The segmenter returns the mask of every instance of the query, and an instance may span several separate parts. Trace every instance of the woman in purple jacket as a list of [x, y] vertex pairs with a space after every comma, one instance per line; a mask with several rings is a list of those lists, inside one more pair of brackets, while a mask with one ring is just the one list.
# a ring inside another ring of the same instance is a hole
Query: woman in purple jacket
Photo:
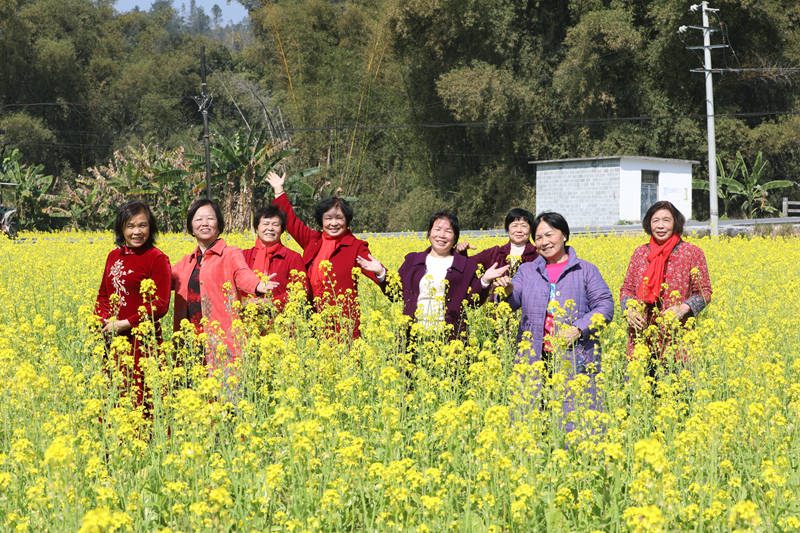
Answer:
[[[573, 248], [566, 246], [569, 236], [569, 226], [562, 215], [552, 212], [543, 212], [534, 219], [534, 240], [539, 256], [535, 261], [521, 265], [511, 282], [507, 277], [498, 279], [497, 284], [505, 287], [512, 309], [522, 308], [518, 337], [521, 358], [526, 356], [529, 362], [544, 360], [549, 373], [562, 367], [560, 358], [569, 363], [569, 381], [578, 373], [589, 375], [590, 379], [586, 392], [589, 396], [590, 408], [599, 410], [595, 379], [595, 375], [600, 371], [601, 355], [598, 343], [592, 336], [598, 323], [594, 316], [599, 315], [606, 324], [613, 318], [614, 302], [611, 291], [594, 265], [578, 258]], [[574, 409], [572, 393], [568, 392], [564, 402], [564, 415]], [[567, 432], [572, 429], [572, 423], [566, 423]]]
[[[425, 251], [407, 254], [399, 272], [404, 308], [403, 313], [424, 326], [428, 330], [434, 331], [443, 326], [448, 326], [448, 334], [451, 339], [459, 338], [465, 331], [465, 323], [462, 308], [464, 301], [470, 303], [483, 301], [488, 294], [492, 281], [507, 273], [508, 266], [499, 267], [495, 264], [490, 266], [480, 279], [477, 275], [478, 265], [470, 259], [460, 254], [454, 254], [454, 248], [459, 238], [460, 228], [456, 215], [447, 211], [439, 211], [430, 217], [427, 234], [430, 245]], [[370, 261], [359, 258], [359, 265], [367, 269]]]

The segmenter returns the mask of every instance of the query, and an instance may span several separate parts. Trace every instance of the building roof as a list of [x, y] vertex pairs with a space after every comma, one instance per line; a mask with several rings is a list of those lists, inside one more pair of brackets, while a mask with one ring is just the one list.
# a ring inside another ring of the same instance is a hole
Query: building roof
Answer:
[[528, 164], [549, 164], [554, 163], [587, 162], [594, 161], [622, 159], [646, 161], [656, 161], [674, 163], [678, 163], [699, 164], [699, 161], [645, 156], [616, 155], [614, 156], [603, 156], [583, 158], [573, 158], [548, 160], [528, 161]]

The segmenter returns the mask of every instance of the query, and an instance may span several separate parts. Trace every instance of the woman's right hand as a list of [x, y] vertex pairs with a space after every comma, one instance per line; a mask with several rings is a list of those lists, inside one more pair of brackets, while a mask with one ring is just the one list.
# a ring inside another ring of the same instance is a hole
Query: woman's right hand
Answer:
[[631, 327], [638, 330], [644, 329], [646, 326], [646, 321], [644, 317], [640, 314], [638, 310], [632, 307], [629, 307], [626, 312], [627, 319], [630, 326]]
[[269, 171], [266, 177], [267, 181], [273, 189], [275, 197], [284, 192], [284, 185], [286, 178], [285, 171], [282, 175], [278, 175], [275, 171]]

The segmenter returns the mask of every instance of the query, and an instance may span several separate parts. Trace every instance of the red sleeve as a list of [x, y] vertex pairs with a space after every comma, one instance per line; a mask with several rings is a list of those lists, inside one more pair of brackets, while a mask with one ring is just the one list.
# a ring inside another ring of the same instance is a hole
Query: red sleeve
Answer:
[[638, 247], [633, 253], [623, 282], [620, 291], [620, 302], [624, 311], [626, 305], [625, 303], [627, 299], [637, 299], [638, 286], [642, 281], [643, 276], [645, 269], [645, 264], [643, 255], [641, 251], [642, 247]]
[[256, 295], [256, 288], [262, 280], [248, 267], [241, 249], [229, 246], [225, 250], [226, 260], [232, 262], [231, 269], [235, 290], [252, 295]]
[[[289, 277], [292, 282], [299, 280], [302, 281], [307, 296], [310, 297], [311, 293], [310, 281], [306, 271], [305, 266], [300, 255], [295, 253], [288, 254], [289, 260]], [[290, 273], [295, 270], [298, 274], [293, 275]]]
[[95, 305], [95, 315], [104, 320], [110, 318], [110, 308], [109, 297], [111, 293], [109, 289], [109, 267], [112, 251], [107, 257]]
[[274, 199], [272, 203], [283, 211], [286, 215], [286, 230], [298, 243], [303, 249], [313, 240], [319, 237], [320, 232], [313, 230], [303, 223], [295, 214], [287, 195], [284, 193]]
[[700, 294], [707, 305], [711, 301], [712, 291], [707, 263], [704, 253], [699, 247], [695, 247], [696, 252], [692, 258], [692, 267], [698, 270], [697, 275], [690, 275], [691, 283], [691, 294]]
[[[142, 296], [143, 300], [143, 305], [146, 310], [145, 316], [156, 322], [165, 316], [169, 309], [171, 293], [172, 272], [169, 259], [166, 255], [158, 251], [150, 265], [148, 276], [155, 284], [156, 289], [153, 296]], [[127, 319], [133, 328], [138, 327], [141, 319], [137, 308], [129, 317], [119, 317], [122, 319]]]

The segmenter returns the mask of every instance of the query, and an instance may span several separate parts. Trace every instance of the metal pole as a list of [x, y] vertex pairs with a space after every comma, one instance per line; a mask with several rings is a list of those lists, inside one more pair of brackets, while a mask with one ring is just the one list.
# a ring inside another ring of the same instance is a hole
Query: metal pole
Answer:
[[708, 11], [708, 2], [704, 1], [701, 3], [702, 15], [705, 77], [707, 120], [709, 187], [710, 227], [712, 237], [716, 238], [719, 234], [717, 177], [715, 131], [715, 123], [713, 93], [713, 88], [710, 35]]
[[202, 97], [201, 111], [203, 119], [204, 133], [205, 165], [206, 193], [207, 198], [211, 199], [211, 180], [209, 137], [208, 124], [208, 105], [210, 100], [207, 94], [206, 71], [205, 50], [205, 46], [201, 46], [201, 76], [202, 86], [201, 99]]

